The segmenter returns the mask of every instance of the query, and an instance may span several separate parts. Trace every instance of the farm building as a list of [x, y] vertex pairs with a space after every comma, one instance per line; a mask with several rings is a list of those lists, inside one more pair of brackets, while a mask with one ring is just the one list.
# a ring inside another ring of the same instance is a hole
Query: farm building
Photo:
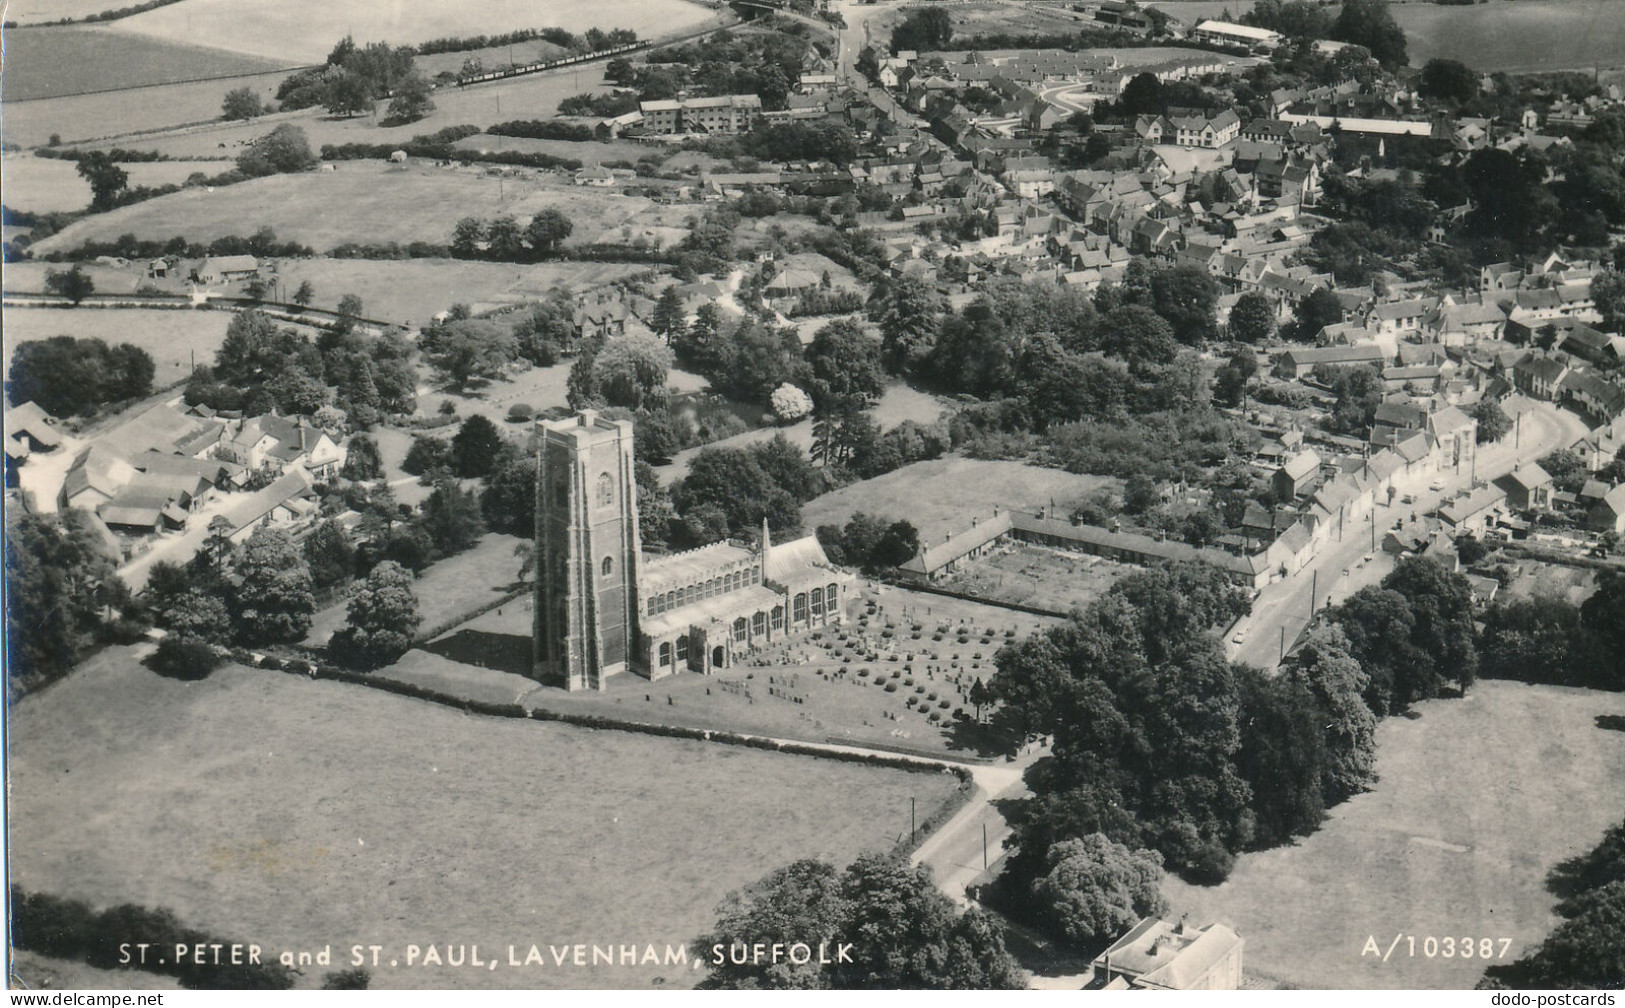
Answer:
[[207, 256], [192, 270], [192, 277], [196, 282], [204, 284], [215, 284], [254, 278], [258, 275], [259, 267], [256, 259], [249, 255]]
[[1172, 925], [1157, 918], [1145, 918], [1093, 961], [1092, 988], [1111, 990], [1237, 990], [1241, 987], [1244, 941], [1230, 929], [1218, 923], [1191, 929], [1181, 921]]
[[1284, 38], [1280, 33], [1272, 30], [1217, 20], [1202, 20], [1189, 33], [1189, 39], [1221, 45], [1240, 46], [1248, 48], [1272, 49], [1280, 45]]

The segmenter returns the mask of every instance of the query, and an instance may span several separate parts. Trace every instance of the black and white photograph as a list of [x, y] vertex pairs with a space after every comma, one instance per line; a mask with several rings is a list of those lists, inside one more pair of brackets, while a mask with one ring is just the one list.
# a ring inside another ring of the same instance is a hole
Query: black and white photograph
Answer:
[[1625, 964], [1625, 0], [6, 0], [0, 33], [7, 987], [12, 1004], [89, 1004], [63, 992], [130, 993], [123, 1005], [204, 1004], [195, 991], [946, 990], [1439, 991], [1476, 1005], [1614, 1005]]

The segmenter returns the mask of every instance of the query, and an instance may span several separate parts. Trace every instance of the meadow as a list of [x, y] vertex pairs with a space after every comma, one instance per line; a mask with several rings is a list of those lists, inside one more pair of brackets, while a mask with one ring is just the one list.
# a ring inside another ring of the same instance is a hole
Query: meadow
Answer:
[[[86, 210], [92, 197], [90, 185], [77, 171], [76, 161], [37, 157], [28, 153], [9, 153], [0, 158], [0, 174], [3, 178], [4, 202], [8, 208], [38, 213]], [[226, 161], [158, 161], [120, 164], [132, 187], [183, 184], [190, 175], [197, 172], [213, 175], [227, 170], [233, 165]]]
[[524, 220], [545, 207], [561, 209], [570, 217], [578, 234], [594, 234], [622, 224], [680, 222], [682, 208], [657, 206], [649, 199], [598, 190], [589, 195], [553, 174], [517, 168], [512, 176], [500, 178], [478, 167], [437, 168], [422, 161], [397, 166], [379, 160], [339, 162], [335, 171], [278, 175], [211, 189], [194, 188], [100, 214], [73, 224], [35, 246], [38, 254], [131, 233], [140, 238], [167, 238], [179, 235], [203, 243], [225, 235], [247, 236], [265, 225], [273, 229], [280, 240], [298, 242], [323, 252], [349, 242], [448, 243], [457, 220], [469, 216], [491, 218], [507, 214]]
[[0, 99], [7, 102], [101, 92], [273, 71], [295, 65], [294, 61], [264, 58], [172, 40], [192, 37], [181, 32], [167, 37], [133, 36], [108, 26], [55, 26], [7, 31], [5, 46], [6, 71], [0, 79]]
[[[1333, 809], [1319, 831], [1291, 846], [1242, 856], [1228, 882], [1214, 888], [1194, 887], [1171, 878], [1163, 886], [1175, 917], [1188, 913], [1193, 922], [1221, 921], [1246, 940], [1245, 972], [1263, 981], [1306, 988], [1395, 989], [1472, 989], [1487, 964], [1481, 959], [1427, 957], [1424, 936], [1491, 937], [1498, 955], [1507, 939], [1505, 963], [1539, 943], [1558, 921], [1545, 877], [1555, 864], [1591, 849], [1625, 811], [1625, 734], [1601, 728], [1598, 719], [1625, 714], [1625, 695], [1490, 680], [1474, 686], [1467, 699], [1440, 699], [1417, 705], [1415, 719], [1389, 718], [1379, 726], [1375, 788]], [[1415, 935], [1415, 952], [1403, 941], [1387, 960], [1362, 951], [1370, 936], [1386, 951], [1396, 934]]]
[[948, 533], [957, 533], [969, 527], [972, 516], [989, 517], [996, 506], [1005, 510], [1046, 506], [1052, 501], [1063, 510], [1096, 489], [1117, 486], [1111, 478], [1074, 474], [1012, 462], [951, 457], [914, 463], [886, 474], [822, 495], [803, 506], [803, 525], [810, 529], [825, 524], [843, 524], [857, 511], [894, 520], [905, 518], [917, 527], [922, 544], [939, 544]]
[[1464, 7], [1414, 3], [1393, 7], [1395, 18], [1408, 35], [1410, 64], [1421, 67], [1430, 58], [1457, 59], [1479, 71], [1524, 73], [1625, 66], [1625, 5], [1612, 0], [1493, 0], [1487, 4]]
[[333, 3], [328, 0], [249, 0], [188, 0], [184, 3], [148, 11], [116, 22], [117, 31], [135, 36], [194, 39], [198, 43], [267, 58], [320, 63], [340, 38], [350, 35], [359, 43], [415, 44], [442, 37], [500, 33], [524, 27], [558, 27], [578, 33], [592, 27], [632, 29], [644, 38], [657, 37], [700, 24], [714, 15], [706, 7], [683, 0], [599, 0], [591, 5], [559, 2], [537, 4], [522, 0], [485, 0], [446, 6], [362, 3]]
[[183, 309], [76, 309], [8, 307], [4, 311], [5, 341], [8, 349], [25, 340], [39, 340], [58, 335], [104, 339], [110, 344], [131, 343], [150, 353], [155, 365], [154, 389], [185, 380], [194, 360], [200, 364], [211, 363], [233, 316], [232, 312]]
[[[131, 649], [113, 648], [11, 711], [10, 875], [21, 886], [107, 906], [125, 901], [171, 908], [185, 924], [224, 938], [261, 943], [270, 952], [375, 943], [385, 948], [372, 980], [374, 988], [690, 987], [702, 974], [679, 966], [507, 967], [506, 946], [603, 942], [682, 945], [709, 927], [724, 895], [799, 857], [843, 862], [906, 836], [911, 798], [924, 815], [952, 794], [956, 781], [946, 774], [904, 772], [719, 745], [473, 715], [360, 687], [228, 665], [198, 683], [162, 679], [138, 664]], [[479, 945], [481, 956], [502, 962], [495, 970], [405, 965], [406, 944]], [[325, 969], [306, 967], [300, 986], [319, 987]]]

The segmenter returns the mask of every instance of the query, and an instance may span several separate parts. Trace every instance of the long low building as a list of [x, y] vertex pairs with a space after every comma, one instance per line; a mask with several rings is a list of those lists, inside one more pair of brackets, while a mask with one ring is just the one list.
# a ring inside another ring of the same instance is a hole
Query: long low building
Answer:
[[762, 101], [757, 95], [748, 94], [641, 102], [640, 107], [644, 128], [652, 134], [705, 133], [739, 133], [748, 130], [754, 117], [762, 113]]

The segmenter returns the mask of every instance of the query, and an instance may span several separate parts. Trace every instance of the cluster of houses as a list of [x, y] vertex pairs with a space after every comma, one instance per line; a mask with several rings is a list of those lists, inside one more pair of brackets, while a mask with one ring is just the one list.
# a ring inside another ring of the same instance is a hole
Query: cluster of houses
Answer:
[[[316, 514], [315, 484], [338, 476], [347, 454], [342, 442], [307, 418], [268, 414], [250, 418], [181, 403], [154, 405], [85, 443], [67, 436], [37, 404], [26, 403], [5, 412], [7, 486], [33, 495], [24, 505], [41, 506], [40, 495], [55, 493], [50, 507], [81, 509], [93, 515], [93, 522], [126, 559], [144, 551], [158, 533], [200, 536], [215, 521], [224, 518], [232, 541], [244, 541], [260, 523], [300, 523]], [[28, 468], [37, 470], [44, 481], [35, 486]]]

